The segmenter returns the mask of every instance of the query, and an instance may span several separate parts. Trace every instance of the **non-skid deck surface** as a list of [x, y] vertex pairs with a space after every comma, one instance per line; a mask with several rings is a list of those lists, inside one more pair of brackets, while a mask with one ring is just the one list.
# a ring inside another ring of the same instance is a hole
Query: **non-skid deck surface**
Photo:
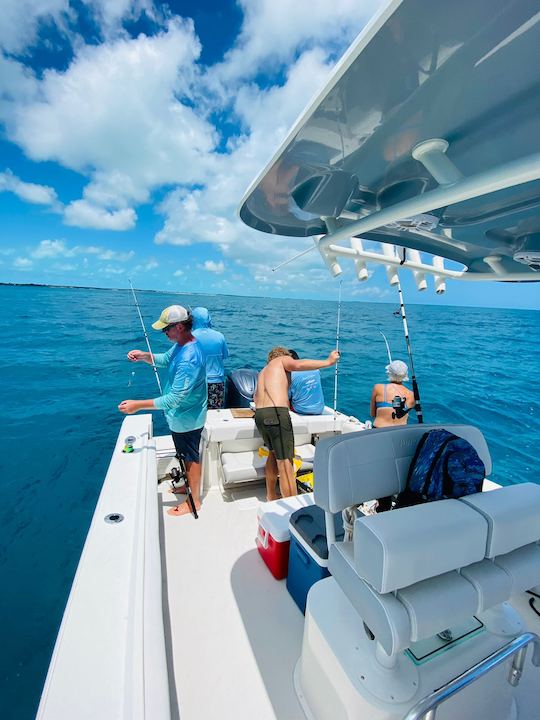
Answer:
[[167, 507], [177, 504], [176, 498], [168, 493], [164, 484], [159, 494], [164, 538], [163, 571], [168, 648], [174, 669], [171, 694], [178, 698], [178, 707], [173, 709], [173, 717], [179, 713], [183, 720], [211, 720], [222, 717], [256, 720], [306, 720], [295, 696], [293, 685], [294, 666], [300, 655], [304, 618], [286, 591], [285, 581], [275, 581], [257, 553], [254, 540], [257, 528], [256, 510], [263, 492], [261, 487], [238, 491], [227, 502], [216, 487], [207, 494], [198, 521], [191, 516], [171, 517], [166, 514]]
[[[216, 487], [205, 498], [199, 521], [188, 515], [180, 518], [167, 516], [165, 510], [179, 502], [167, 492], [164, 483], [158, 496], [161, 507], [165, 617], [169, 662], [175, 673], [170, 679], [174, 718], [181, 716], [182, 720], [213, 720], [217, 718], [237, 718], [241, 720], [306, 720], [293, 689], [293, 670], [300, 655], [304, 619], [287, 592], [284, 581], [275, 581], [258, 555], [254, 541], [257, 526], [256, 513], [259, 499], [263, 499], [263, 488], [250, 488], [233, 493], [226, 501]], [[517, 691], [520, 720], [538, 720], [540, 714], [538, 696], [538, 669], [532, 666], [529, 648], [522, 679]], [[528, 605], [529, 594], [512, 598], [512, 603], [524, 619], [529, 630], [540, 635], [540, 619]]]

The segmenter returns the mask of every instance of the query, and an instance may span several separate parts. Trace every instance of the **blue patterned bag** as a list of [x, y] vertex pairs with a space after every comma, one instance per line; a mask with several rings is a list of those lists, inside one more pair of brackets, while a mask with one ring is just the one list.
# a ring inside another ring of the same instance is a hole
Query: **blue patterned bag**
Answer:
[[444, 429], [426, 432], [420, 440], [410, 467], [405, 490], [397, 496], [396, 508], [447, 498], [457, 498], [481, 491], [483, 479], [485, 478], [485, 466], [475, 450], [469, 442]]

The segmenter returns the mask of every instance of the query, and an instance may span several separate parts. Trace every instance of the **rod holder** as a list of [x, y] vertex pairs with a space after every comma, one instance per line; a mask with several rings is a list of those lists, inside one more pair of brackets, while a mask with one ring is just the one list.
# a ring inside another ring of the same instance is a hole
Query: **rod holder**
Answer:
[[412, 157], [423, 165], [437, 182], [440, 186], [451, 186], [463, 178], [462, 174], [446, 155], [449, 145], [447, 141], [439, 138], [435, 138], [421, 142], [414, 147], [412, 151]]

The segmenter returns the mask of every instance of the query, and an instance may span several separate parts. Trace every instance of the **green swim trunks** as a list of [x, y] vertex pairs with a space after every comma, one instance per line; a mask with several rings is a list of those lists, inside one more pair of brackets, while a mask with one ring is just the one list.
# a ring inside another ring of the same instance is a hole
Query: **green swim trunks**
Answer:
[[281, 460], [293, 460], [294, 452], [294, 435], [289, 410], [287, 407], [268, 407], [256, 409], [254, 418], [256, 426], [264, 442], [268, 449], [274, 452], [276, 459]]

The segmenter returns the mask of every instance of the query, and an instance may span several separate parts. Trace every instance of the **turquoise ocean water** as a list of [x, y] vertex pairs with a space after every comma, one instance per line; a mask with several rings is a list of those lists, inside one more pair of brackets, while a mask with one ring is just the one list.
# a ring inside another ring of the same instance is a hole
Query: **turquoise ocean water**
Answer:
[[[17, 287], [0, 287], [0, 331], [3, 342], [0, 357], [0, 386], [2, 412], [0, 494], [0, 595], [2, 627], [0, 666], [0, 718], [24, 720], [34, 717], [64, 606], [122, 418], [115, 407], [121, 400], [156, 396], [152, 368], [128, 363], [124, 356], [130, 348], [144, 348], [144, 339], [129, 291]], [[416, 368], [426, 422], [466, 422], [479, 426], [487, 438], [495, 466], [491, 478], [503, 484], [539, 480], [536, 456], [540, 434], [540, 395], [535, 393], [540, 341], [540, 312], [410, 305], [408, 315]], [[268, 348], [279, 343], [294, 348], [304, 357], [323, 357], [335, 343], [336, 303], [223, 296], [186, 296], [139, 292], [139, 302], [148, 325], [169, 303], [209, 307], [216, 327], [226, 334], [231, 353], [229, 367], [262, 367]], [[397, 304], [343, 302], [338, 408], [366, 420], [372, 383], [384, 380], [386, 350], [379, 329], [387, 335], [394, 357], [407, 360], [401, 320], [392, 316]], [[323, 371], [327, 405], [333, 402], [333, 371]], [[165, 336], [151, 332], [155, 352], [168, 348]], [[155, 412], [155, 434], [166, 432], [161, 415]]]

